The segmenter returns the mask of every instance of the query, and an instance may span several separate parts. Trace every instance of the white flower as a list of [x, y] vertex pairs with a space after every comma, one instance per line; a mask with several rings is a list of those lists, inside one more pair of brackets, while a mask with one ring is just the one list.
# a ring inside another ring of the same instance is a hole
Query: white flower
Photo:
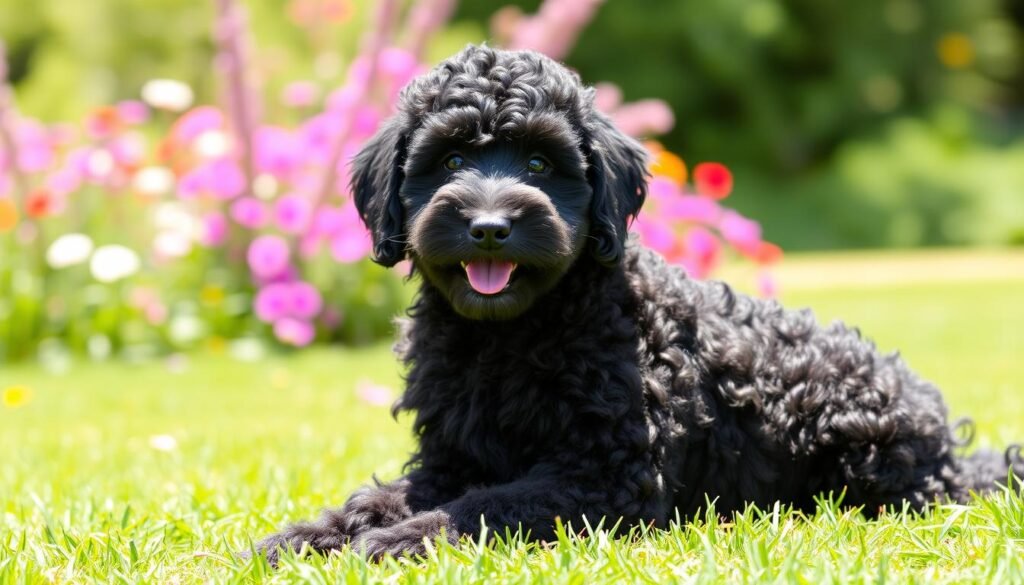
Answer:
[[178, 233], [193, 238], [198, 237], [201, 232], [201, 226], [191, 214], [181, 205], [176, 202], [170, 201], [158, 204], [154, 211], [154, 223], [158, 230]]
[[138, 254], [129, 248], [119, 245], [106, 245], [97, 249], [93, 255], [90, 264], [90, 270], [94, 278], [100, 282], [111, 283], [135, 274], [139, 270], [141, 263]]
[[64, 268], [83, 263], [88, 259], [94, 248], [93, 242], [87, 235], [79, 233], [73, 233], [60, 236], [50, 245], [46, 253], [47, 263], [54, 269]]
[[187, 255], [193, 249], [192, 241], [188, 235], [184, 233], [175, 231], [162, 231], [154, 239], [154, 248], [159, 255], [166, 258], [179, 258]]
[[178, 112], [183, 111], [192, 105], [194, 97], [192, 89], [186, 84], [180, 81], [169, 79], [155, 79], [147, 82], [142, 88], [141, 94], [144, 101], [155, 108]]
[[268, 173], [263, 173], [256, 176], [253, 181], [253, 193], [259, 198], [265, 200], [270, 200], [274, 199], [278, 192], [279, 188], [279, 184], [276, 178], [272, 175]]
[[154, 435], [149, 438], [149, 444], [152, 449], [159, 451], [167, 452], [175, 450], [179, 444], [173, 435], [163, 434], [158, 435]]
[[225, 132], [218, 130], [208, 130], [200, 134], [196, 139], [193, 147], [197, 155], [204, 158], [211, 159], [222, 158], [230, 152], [232, 145], [231, 138]]
[[86, 166], [90, 176], [101, 179], [108, 177], [114, 169], [116, 162], [110, 152], [104, 149], [97, 149], [90, 154], [87, 160]]
[[160, 166], [150, 166], [141, 169], [133, 176], [133, 188], [140, 194], [151, 196], [156, 196], [164, 194], [168, 192], [173, 188], [175, 181], [174, 173], [170, 169]]

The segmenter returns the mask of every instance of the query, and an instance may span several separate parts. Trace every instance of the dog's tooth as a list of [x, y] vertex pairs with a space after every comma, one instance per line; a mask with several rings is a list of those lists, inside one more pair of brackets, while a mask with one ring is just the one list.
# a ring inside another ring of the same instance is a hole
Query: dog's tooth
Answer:
[[465, 269], [466, 269], [467, 265], [467, 262], [465, 261], [461, 261], [460, 263], [462, 268]]

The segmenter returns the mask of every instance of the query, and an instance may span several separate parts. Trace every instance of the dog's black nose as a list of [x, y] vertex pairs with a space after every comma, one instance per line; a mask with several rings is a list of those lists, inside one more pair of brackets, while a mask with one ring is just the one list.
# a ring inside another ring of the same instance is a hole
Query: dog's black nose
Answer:
[[469, 227], [469, 234], [472, 240], [480, 247], [487, 249], [493, 249], [500, 248], [511, 234], [512, 222], [505, 217], [492, 215], [486, 215], [471, 220]]

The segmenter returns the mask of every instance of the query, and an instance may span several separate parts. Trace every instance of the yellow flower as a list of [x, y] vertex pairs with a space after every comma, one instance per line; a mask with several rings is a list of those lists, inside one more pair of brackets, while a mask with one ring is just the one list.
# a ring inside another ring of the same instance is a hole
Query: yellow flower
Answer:
[[941, 38], [938, 43], [937, 49], [940, 60], [947, 67], [953, 69], [962, 69], [967, 67], [973, 63], [975, 55], [974, 45], [971, 39], [966, 35], [962, 33], [948, 33]]
[[207, 350], [214, 355], [220, 355], [224, 353], [227, 347], [227, 343], [226, 339], [220, 336], [215, 335], [208, 338], [206, 341]]
[[25, 405], [31, 401], [33, 392], [30, 387], [22, 385], [13, 385], [4, 389], [2, 395], [2, 402], [4, 407], [12, 409], [18, 408]]
[[214, 285], [205, 285], [200, 292], [200, 298], [204, 304], [211, 305], [216, 305], [222, 302], [225, 296], [225, 292], [222, 287]]
[[650, 169], [652, 175], [667, 177], [681, 186], [686, 184], [688, 173], [686, 165], [682, 159], [676, 155], [666, 150], [657, 150], [651, 160]]

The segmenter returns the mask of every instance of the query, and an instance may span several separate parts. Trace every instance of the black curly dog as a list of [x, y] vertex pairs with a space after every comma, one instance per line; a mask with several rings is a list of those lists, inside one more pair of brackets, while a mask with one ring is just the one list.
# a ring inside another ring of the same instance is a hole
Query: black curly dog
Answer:
[[904, 502], [917, 511], [937, 500], [966, 501], [970, 491], [986, 492], [1024, 469], [1011, 453], [980, 451], [965, 459], [953, 454], [958, 442], [938, 389], [913, 374], [896, 355], [881, 355], [872, 343], [839, 323], [821, 328], [808, 311], [795, 312], [732, 292], [724, 283], [689, 280], [683, 271], [627, 239], [627, 227], [645, 197], [645, 151], [593, 109], [593, 95], [572, 72], [540, 54], [470, 47], [414, 81], [403, 92], [398, 110], [355, 160], [353, 187], [357, 207], [373, 235], [375, 260], [388, 267], [408, 256], [423, 283], [398, 347], [408, 368], [407, 389], [395, 409], [414, 411], [419, 445], [404, 478], [359, 489], [340, 509], [326, 511], [318, 521], [293, 525], [257, 544], [273, 563], [282, 549], [326, 551], [350, 546], [371, 556], [425, 553], [425, 540], [481, 534], [481, 521], [499, 534], [520, 529], [534, 539], [551, 539], [556, 517], [580, 529], [582, 521], [663, 526], [677, 514], [690, 516], [712, 499], [719, 513], [781, 501], [805, 510], [819, 493], [845, 491], [845, 504], [861, 506], [867, 514]]

